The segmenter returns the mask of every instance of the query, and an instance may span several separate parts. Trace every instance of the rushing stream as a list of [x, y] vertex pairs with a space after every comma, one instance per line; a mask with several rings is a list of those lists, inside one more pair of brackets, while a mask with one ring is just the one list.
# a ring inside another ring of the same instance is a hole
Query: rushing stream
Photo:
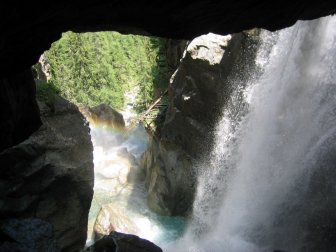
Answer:
[[[183, 233], [186, 221], [184, 217], [169, 217], [157, 215], [148, 209], [147, 204], [147, 194], [144, 181], [144, 175], [139, 165], [141, 156], [148, 146], [148, 135], [144, 127], [140, 124], [135, 127], [129, 127], [124, 130], [117, 129], [104, 124], [90, 125], [91, 131], [91, 138], [94, 148], [94, 167], [95, 179], [94, 194], [89, 215], [87, 246], [91, 245], [95, 239], [99, 239], [99, 237], [94, 237], [94, 230], [102, 235], [106, 235], [114, 230], [119, 232], [138, 235], [139, 237], [147, 239], [161, 246], [163, 246], [178, 239]], [[129, 109], [129, 105], [124, 114], [125, 119], [134, 116]]]
[[[165, 249], [165, 251], [245, 252], [280, 251], [335, 251], [336, 201], [335, 174], [336, 147], [336, 17], [327, 17], [319, 20], [299, 22], [294, 26], [276, 33], [262, 32], [262, 42], [255, 62], [262, 68], [259, 78], [244, 84], [243, 91], [234, 92], [228, 107], [224, 109], [222, 119], [218, 122], [216, 144], [210, 160], [199, 165], [202, 173], [198, 181], [198, 189], [191, 223], [185, 235], [177, 244]], [[238, 106], [246, 109], [233, 114]]]

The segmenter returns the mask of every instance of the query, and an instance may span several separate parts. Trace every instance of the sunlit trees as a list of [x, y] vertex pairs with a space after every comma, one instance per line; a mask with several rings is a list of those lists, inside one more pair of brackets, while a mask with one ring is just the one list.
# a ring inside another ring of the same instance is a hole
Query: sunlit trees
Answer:
[[46, 56], [51, 67], [51, 82], [59, 89], [61, 94], [68, 99], [76, 104], [82, 104], [93, 106], [103, 103], [108, 104], [117, 109], [121, 109], [124, 104], [124, 92], [138, 86], [139, 92], [136, 107], [138, 111], [144, 110], [149, 103], [155, 98], [153, 93], [159, 93], [166, 88], [168, 81], [168, 71], [165, 59], [165, 39], [129, 35], [125, 36], [115, 32], [81, 33], [68, 32], [63, 34], [62, 38], [53, 44], [49, 51], [46, 52]]

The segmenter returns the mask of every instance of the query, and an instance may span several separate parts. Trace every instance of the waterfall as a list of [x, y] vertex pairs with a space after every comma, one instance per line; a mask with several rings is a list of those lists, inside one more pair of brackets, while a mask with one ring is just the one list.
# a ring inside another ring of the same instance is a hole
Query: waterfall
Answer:
[[[202, 162], [199, 166], [201, 170], [191, 223], [183, 238], [166, 251], [246, 252], [279, 251], [335, 251], [336, 205], [336, 184], [334, 180], [336, 173], [336, 44], [336, 17], [327, 17], [318, 20], [297, 22], [294, 26], [275, 33], [262, 31], [262, 41], [255, 62], [262, 70], [258, 76], [247, 81], [244, 85], [238, 84], [227, 107], [223, 108], [223, 115], [217, 126], [216, 133], [216, 144], [210, 156], [211, 160]], [[237, 111], [237, 107], [245, 109]]]

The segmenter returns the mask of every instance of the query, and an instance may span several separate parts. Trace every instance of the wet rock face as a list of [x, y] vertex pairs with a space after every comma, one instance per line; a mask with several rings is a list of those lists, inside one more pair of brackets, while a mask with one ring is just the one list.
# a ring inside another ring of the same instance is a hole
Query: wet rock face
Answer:
[[89, 133], [89, 129], [83, 117], [76, 107], [57, 95], [54, 100], [53, 111], [48, 110], [48, 106], [41, 104], [41, 108], [43, 125], [26, 140], [19, 144], [0, 152], [0, 192], [0, 215], [2, 220], [14, 217], [36, 217], [48, 222], [52, 225], [59, 248], [69, 251], [82, 248], [86, 239], [87, 219], [93, 193], [93, 158], [92, 153], [93, 149]]
[[239, 73], [250, 72], [248, 67], [252, 68], [259, 39], [259, 30], [248, 33], [241, 33], [230, 36], [206, 35], [196, 38], [189, 44], [179, 67], [172, 77], [169, 92], [169, 104], [164, 122], [159, 131], [159, 138], [152, 141], [151, 147], [143, 156], [142, 166], [146, 174], [146, 183], [148, 190], [148, 206], [157, 213], [167, 215], [187, 215], [191, 209], [196, 186], [197, 164], [212, 148], [215, 126], [222, 107], [228, 102], [232, 88], [236, 81], [240, 81], [246, 77]]
[[145, 184], [148, 192], [147, 201], [148, 208], [161, 215], [184, 215], [190, 212], [192, 204], [195, 187], [195, 176], [191, 166], [191, 162], [186, 155], [182, 148], [172, 143], [167, 143], [156, 139], [152, 139], [149, 149], [142, 156], [142, 166], [146, 175]]
[[169, 91], [170, 99], [170, 103], [166, 115], [165, 121], [161, 130], [161, 139], [168, 142], [172, 142], [181, 147], [186, 153], [192, 157], [196, 157], [202, 152], [206, 151], [210, 146], [203, 141], [210, 141], [211, 138], [205, 138], [211, 134], [223, 101], [223, 91], [227, 88], [228, 84], [226, 79], [229, 74], [242, 46], [243, 35], [239, 34], [234, 36], [219, 36], [211, 34], [199, 37], [193, 40], [188, 46], [185, 55], [179, 67], [172, 77]]

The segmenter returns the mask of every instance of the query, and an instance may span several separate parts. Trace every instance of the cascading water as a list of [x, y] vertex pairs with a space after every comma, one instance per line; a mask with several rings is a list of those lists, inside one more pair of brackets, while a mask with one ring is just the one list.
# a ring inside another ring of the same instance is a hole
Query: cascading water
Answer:
[[[173, 217], [159, 216], [149, 210], [146, 203], [147, 193], [144, 182], [144, 173], [141, 169], [139, 164], [141, 156], [148, 147], [148, 136], [147, 132], [142, 124], [132, 128], [126, 128], [114, 127], [98, 120], [90, 125], [91, 133], [91, 138], [94, 148], [94, 167], [95, 179], [94, 194], [89, 215], [87, 247], [89, 246], [102, 235], [106, 235], [113, 231], [137, 235], [142, 238], [147, 239], [160, 245], [173, 241], [180, 237], [185, 227], [185, 219], [181, 217]], [[131, 119], [136, 115], [132, 111], [132, 106], [128, 105], [124, 114], [125, 118]], [[98, 237], [95, 236], [94, 232], [98, 233]]]
[[[262, 42], [255, 62], [262, 68], [259, 78], [251, 79], [232, 93], [231, 101], [224, 110], [222, 118], [217, 127], [217, 137], [215, 147], [211, 156], [212, 162], [203, 162], [200, 166], [203, 171], [199, 179], [192, 220], [187, 232], [179, 242], [166, 250], [171, 251], [193, 251], [256, 252], [281, 250], [288, 251], [335, 251], [336, 205], [335, 168], [336, 154], [336, 17], [327, 17], [319, 20], [299, 22], [293, 27], [274, 33], [263, 31]], [[245, 107], [236, 114], [237, 106]]]

